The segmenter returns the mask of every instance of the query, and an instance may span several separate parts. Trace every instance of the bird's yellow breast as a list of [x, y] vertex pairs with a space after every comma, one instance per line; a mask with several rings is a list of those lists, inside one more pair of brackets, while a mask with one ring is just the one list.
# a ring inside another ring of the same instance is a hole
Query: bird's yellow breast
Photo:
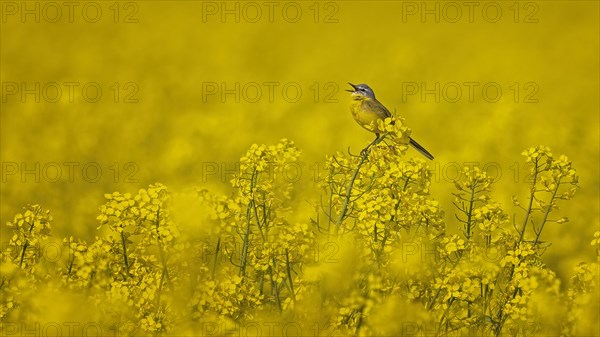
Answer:
[[371, 126], [369, 129], [369, 125], [377, 126], [377, 120], [381, 119], [382, 121], [386, 116], [376, 109], [372, 109], [368, 108], [373, 104], [367, 104], [368, 98], [364, 98], [360, 99], [353, 99], [350, 105], [350, 110], [354, 118], [358, 124], [369, 131], [376, 133], [383, 133], [382, 130], [375, 129], [375, 131]]

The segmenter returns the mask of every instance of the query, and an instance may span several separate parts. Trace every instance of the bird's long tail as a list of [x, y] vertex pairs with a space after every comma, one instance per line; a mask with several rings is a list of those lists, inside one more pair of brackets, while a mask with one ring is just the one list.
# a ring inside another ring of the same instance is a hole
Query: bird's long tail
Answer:
[[432, 160], [434, 159], [433, 155], [431, 154], [424, 148], [413, 139], [412, 138], [408, 138], [410, 139], [410, 145], [412, 145], [416, 150], [429, 159]]

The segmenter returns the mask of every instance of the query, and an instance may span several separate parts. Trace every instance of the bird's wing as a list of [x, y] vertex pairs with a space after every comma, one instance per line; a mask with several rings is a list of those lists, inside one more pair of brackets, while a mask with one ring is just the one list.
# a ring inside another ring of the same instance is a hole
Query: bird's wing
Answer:
[[392, 117], [392, 115], [390, 111], [383, 105], [379, 102], [375, 100], [366, 100], [363, 102], [365, 110], [370, 111], [378, 115], [379, 117], [384, 118]]

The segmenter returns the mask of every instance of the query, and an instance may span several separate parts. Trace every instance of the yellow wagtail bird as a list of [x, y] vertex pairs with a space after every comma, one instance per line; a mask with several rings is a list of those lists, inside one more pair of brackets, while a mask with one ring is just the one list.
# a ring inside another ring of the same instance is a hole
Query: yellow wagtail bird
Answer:
[[[350, 109], [353, 116], [359, 125], [368, 130], [376, 134], [377, 139], [380, 133], [384, 132], [377, 127], [377, 120], [384, 120], [385, 118], [392, 117], [391, 112], [382, 104], [376, 100], [373, 90], [366, 84], [362, 84], [354, 85], [349, 83], [353, 88], [353, 90], [346, 90], [352, 93], [353, 100], [351, 103]], [[419, 152], [426, 157], [431, 160], [434, 158], [430, 153], [413, 139], [409, 137], [410, 141], [410, 145], [414, 147]]]

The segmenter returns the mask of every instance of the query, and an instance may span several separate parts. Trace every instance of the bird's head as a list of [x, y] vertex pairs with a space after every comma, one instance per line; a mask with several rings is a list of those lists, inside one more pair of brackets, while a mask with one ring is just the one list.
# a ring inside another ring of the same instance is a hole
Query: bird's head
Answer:
[[376, 99], [373, 90], [366, 84], [360, 84], [356, 85], [349, 83], [348, 84], [354, 89], [350, 90], [351, 89], [345, 90], [352, 93], [352, 97], [356, 100], [372, 99]]

